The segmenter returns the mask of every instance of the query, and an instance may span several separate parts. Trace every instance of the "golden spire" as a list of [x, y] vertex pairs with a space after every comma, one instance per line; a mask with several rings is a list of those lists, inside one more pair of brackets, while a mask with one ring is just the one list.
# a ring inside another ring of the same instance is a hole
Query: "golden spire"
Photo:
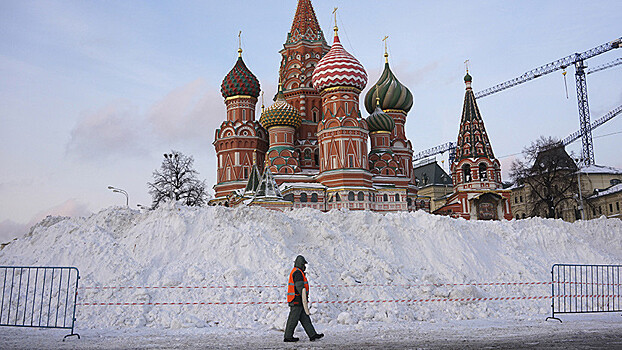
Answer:
[[262, 89], [261, 94], [261, 103], [262, 101], [261, 110], [263, 114], [265, 108], [264, 105], [264, 93]]
[[241, 43], [241, 35], [242, 31], [240, 29], [238, 36], [239, 45], [238, 52], [239, 57], [241, 57], [242, 52]]
[[385, 63], [388, 63], [388, 57], [387, 44], [387, 40], [389, 37], [390, 36], [386, 36], [381, 40], [384, 41], [385, 51], [384, 55], [385, 59]]
[[337, 13], [338, 7], [335, 7], [333, 11], [335, 23], [334, 29], [335, 35], [336, 37], [338, 32], [337, 19]]

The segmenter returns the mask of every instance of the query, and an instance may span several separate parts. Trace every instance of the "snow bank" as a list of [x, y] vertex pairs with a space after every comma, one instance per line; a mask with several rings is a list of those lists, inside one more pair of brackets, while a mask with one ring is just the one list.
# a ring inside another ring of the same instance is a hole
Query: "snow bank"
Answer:
[[[570, 224], [560, 220], [532, 219], [495, 222], [472, 222], [427, 214], [422, 212], [383, 214], [368, 212], [333, 211], [325, 213], [309, 209], [278, 212], [257, 208], [192, 208], [171, 204], [153, 211], [142, 212], [121, 207], [109, 208], [87, 218], [49, 217], [35, 226], [28, 235], [13, 242], [0, 251], [0, 265], [65, 265], [78, 267], [81, 273], [80, 287], [141, 286], [203, 286], [280, 285], [286, 283], [295, 255], [302, 254], [307, 259], [312, 301], [409, 299], [429, 297], [546, 296], [551, 291], [549, 285], [519, 286], [433, 286], [443, 283], [550, 281], [550, 266], [555, 263], [618, 264], [622, 261], [622, 220], [604, 218]], [[176, 328], [218, 326], [232, 328], [284, 329], [288, 308], [283, 303], [278, 305], [78, 306], [77, 328], [155, 327]], [[355, 325], [371, 322], [434, 321], [544, 315], [550, 312], [550, 300], [520, 301], [336, 304], [314, 304], [311, 310], [314, 323]], [[79, 302], [189, 302], [284, 301], [286, 288], [166, 289], [96, 289], [80, 289]], [[421, 286], [360, 287], [361, 284], [405, 284]], [[354, 287], [313, 287], [336, 284]]]

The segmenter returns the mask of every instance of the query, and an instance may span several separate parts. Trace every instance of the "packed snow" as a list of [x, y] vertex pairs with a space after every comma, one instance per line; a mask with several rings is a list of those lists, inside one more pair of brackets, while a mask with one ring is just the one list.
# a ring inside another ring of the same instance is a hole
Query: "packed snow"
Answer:
[[[82, 303], [150, 302], [190, 302], [285, 301], [287, 278], [296, 256], [301, 253], [309, 261], [307, 275], [310, 282], [311, 316], [318, 329], [342, 326], [415, 324], [508, 318], [523, 319], [543, 319], [550, 314], [550, 299], [530, 300], [451, 302], [322, 303], [332, 301], [417, 299], [435, 297], [466, 298], [532, 296], [547, 296], [551, 292], [548, 284], [487, 286], [478, 285], [456, 286], [446, 284], [509, 282], [548, 282], [553, 263], [616, 264], [622, 262], [622, 220], [603, 218], [572, 223], [540, 218], [506, 221], [469, 221], [432, 215], [420, 211], [382, 214], [364, 211], [335, 210], [325, 213], [308, 208], [281, 212], [255, 207], [228, 208], [222, 207], [193, 208], [170, 202], [154, 211], [139, 211], [117, 206], [83, 218], [49, 217], [33, 227], [29, 233], [0, 250], [0, 265], [43, 266], [76, 266], [81, 274], [76, 329], [216, 328], [283, 331], [288, 312], [287, 304], [251, 305], [183, 305], [95, 306]], [[254, 288], [126, 288], [131, 287], [208, 287], [212, 286], [262, 286]]]

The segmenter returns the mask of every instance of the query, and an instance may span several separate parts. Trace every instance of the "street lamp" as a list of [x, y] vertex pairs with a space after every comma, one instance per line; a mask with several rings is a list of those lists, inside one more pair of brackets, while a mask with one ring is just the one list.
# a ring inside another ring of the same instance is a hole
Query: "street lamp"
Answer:
[[108, 189], [111, 190], [116, 193], [120, 193], [124, 195], [125, 195], [126, 199], [126, 206], [129, 206], [129, 196], [127, 192], [125, 190], [111, 186], [108, 186]]

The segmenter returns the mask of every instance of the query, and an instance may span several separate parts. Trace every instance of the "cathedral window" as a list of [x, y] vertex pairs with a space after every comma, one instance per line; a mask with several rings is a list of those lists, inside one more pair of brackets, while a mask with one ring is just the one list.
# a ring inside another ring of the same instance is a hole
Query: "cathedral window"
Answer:
[[352, 202], [353, 201], [355, 200], [355, 196], [354, 192], [350, 191], [348, 194], [348, 201]]
[[395, 194], [395, 201], [398, 202], [400, 201], [400, 197], [399, 194]]
[[313, 193], [311, 196], [311, 202], [316, 203], [314, 202], [318, 202], [318, 197], [317, 193]]
[[302, 194], [301, 192], [300, 198], [300, 202], [303, 202], [304, 203], [308, 201], [308, 199], [307, 194], [303, 192]]
[[479, 175], [480, 181], [486, 181], [487, 179], [487, 167], [485, 163], [480, 163], [479, 166]]
[[362, 192], [358, 192], [357, 198], [358, 196], [358, 201], [364, 201], [364, 193]]
[[317, 118], [317, 114], [318, 114], [317, 110], [313, 110], [312, 113], [312, 118], [313, 122], [317, 122], [318, 121]]
[[248, 179], [248, 168], [246, 167], [243, 168], [244, 175], [244, 179]]
[[385, 194], [383, 196], [383, 200], [384, 202], [388, 202], [389, 201], [388, 196], [389, 195]]
[[242, 120], [245, 121], [246, 121], [246, 110], [243, 109], [242, 112]]
[[349, 165], [350, 168], [353, 168], [354, 166], [354, 156], [352, 155], [348, 155]]
[[462, 168], [463, 172], [464, 182], [470, 182], [471, 180], [471, 168], [469, 164], [464, 164]]
[[309, 149], [305, 149], [304, 154], [304, 158], [307, 159], [311, 159], [311, 150]]

